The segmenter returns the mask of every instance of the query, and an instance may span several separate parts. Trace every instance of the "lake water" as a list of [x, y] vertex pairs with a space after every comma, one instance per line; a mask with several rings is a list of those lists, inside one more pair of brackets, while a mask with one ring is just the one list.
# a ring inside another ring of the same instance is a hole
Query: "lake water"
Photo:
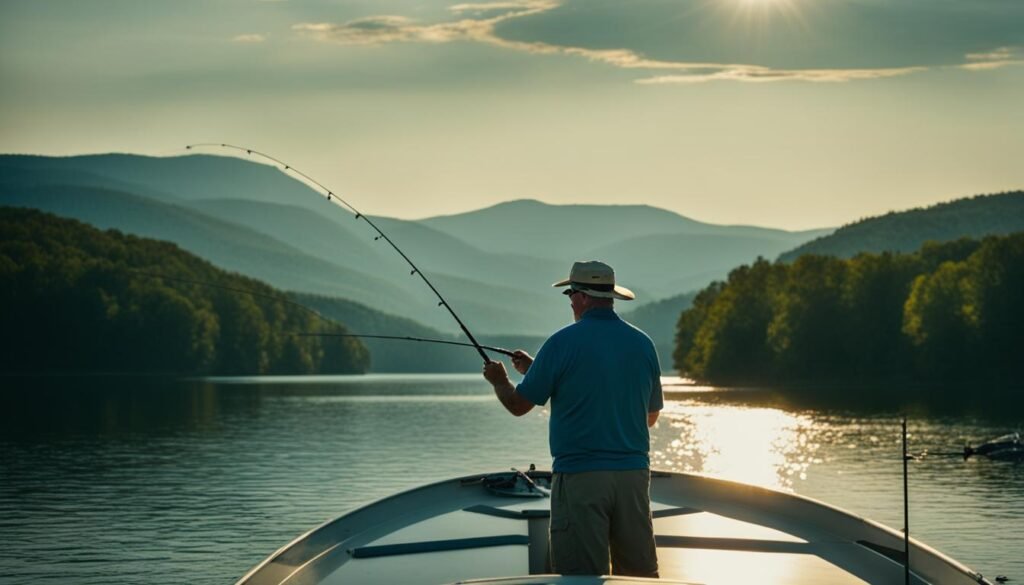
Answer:
[[[466, 474], [528, 466], [549, 467], [546, 408], [517, 419], [505, 413], [479, 375], [360, 376], [173, 381], [156, 378], [5, 378], [0, 402], [0, 582], [85, 584], [186, 583], [230, 584], [279, 547], [305, 531], [356, 506], [417, 484]], [[657, 468], [703, 473], [788, 490], [825, 501], [898, 528], [903, 525], [899, 419], [896, 411], [792, 406], [768, 393], [676, 388], [653, 434], [652, 461]], [[1022, 428], [1024, 414], [1019, 410], [986, 415], [911, 413], [910, 450], [932, 454], [910, 464], [911, 534], [991, 578], [1000, 573], [1024, 582], [1024, 464], [956, 457], [963, 445]]]

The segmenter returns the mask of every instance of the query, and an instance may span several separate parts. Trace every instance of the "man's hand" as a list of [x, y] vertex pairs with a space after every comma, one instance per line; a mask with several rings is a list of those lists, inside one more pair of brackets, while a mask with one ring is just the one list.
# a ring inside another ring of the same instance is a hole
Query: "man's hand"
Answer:
[[512, 363], [515, 369], [521, 374], [525, 375], [530, 367], [534, 360], [528, 353], [522, 350], [517, 350], [513, 352]]
[[656, 423], [659, 417], [660, 411], [654, 411], [648, 413], [647, 423], [649, 427], [653, 427]]
[[517, 393], [515, 388], [509, 379], [504, 363], [492, 361], [483, 366], [483, 376], [492, 385], [496, 395], [504, 407], [513, 415], [520, 416], [530, 411], [534, 405]]
[[503, 363], [499, 361], [492, 361], [484, 365], [483, 372], [485, 379], [495, 387], [509, 385], [510, 381], [507, 372]]

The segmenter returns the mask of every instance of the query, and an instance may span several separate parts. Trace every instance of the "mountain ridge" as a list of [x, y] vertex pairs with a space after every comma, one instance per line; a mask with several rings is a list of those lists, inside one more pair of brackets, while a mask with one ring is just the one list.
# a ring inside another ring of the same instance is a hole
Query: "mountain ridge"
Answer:
[[[830, 229], [808, 230], [797, 232], [753, 226], [722, 226], [701, 222], [669, 210], [642, 204], [601, 205], [591, 204], [551, 204], [532, 199], [519, 199], [461, 213], [424, 218], [416, 221], [437, 228], [482, 249], [490, 251], [513, 251], [543, 256], [555, 249], [578, 260], [595, 248], [637, 237], [658, 234], [724, 235], [772, 237], [791, 242], [802, 241], [830, 231]], [[498, 222], [506, 224], [499, 229]]]
[[848, 258], [860, 252], [912, 252], [928, 241], [946, 241], [967, 237], [980, 238], [987, 235], [1003, 235], [1024, 229], [1024, 189], [968, 196], [928, 206], [889, 212], [879, 216], [864, 218], [841, 227], [832, 234], [807, 242], [779, 256], [779, 260], [789, 262], [804, 254], [820, 254]]

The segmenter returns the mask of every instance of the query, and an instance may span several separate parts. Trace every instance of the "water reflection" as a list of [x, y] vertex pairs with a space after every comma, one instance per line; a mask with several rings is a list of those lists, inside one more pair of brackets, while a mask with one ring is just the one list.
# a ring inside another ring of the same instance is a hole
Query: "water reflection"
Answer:
[[[664, 423], [653, 432], [655, 465], [681, 471], [700, 472], [769, 487], [795, 491], [897, 528], [903, 524], [901, 409], [872, 406], [862, 410], [798, 406], [765, 392], [749, 392], [757, 400], [745, 402], [735, 393], [688, 393], [668, 403]], [[1020, 411], [998, 413], [992, 417], [911, 412], [907, 435], [911, 453], [927, 453], [909, 464], [911, 532], [924, 541], [985, 574], [1024, 575], [1024, 563], [1014, 547], [1002, 545], [1024, 539], [1024, 463], [983, 459], [962, 460], [962, 446], [1021, 428]]]
[[792, 490], [794, 479], [806, 479], [807, 467], [821, 460], [815, 455], [820, 446], [818, 435], [823, 431], [809, 416], [775, 409], [732, 406], [713, 406], [692, 401], [670, 402], [663, 411], [659, 425], [669, 426], [670, 433], [660, 429], [654, 433], [652, 460], [654, 467], [677, 471], [703, 473], [727, 479], [778, 489]]
[[[272, 551], [310, 528], [360, 504], [426, 482], [487, 470], [549, 465], [546, 408], [517, 419], [506, 414], [477, 375], [464, 376], [373, 376], [282, 380], [42, 379], [8, 380], [0, 397], [0, 532], [6, 539], [0, 554], [5, 583], [34, 583], [52, 579], [80, 583], [230, 583]], [[902, 523], [899, 420], [895, 410], [864, 411], [797, 405], [764, 392], [736, 393], [707, 390], [671, 395], [652, 437], [655, 467], [714, 475], [812, 496], [895, 527]], [[911, 506], [914, 530], [923, 540], [980, 571], [1024, 579], [1024, 563], [1016, 550], [1024, 537], [1024, 465], [939, 455], [1021, 427], [1021, 410], [1000, 413], [1011, 423], [956, 414], [914, 414], [910, 426], [912, 450], [934, 453], [910, 466]]]
[[[0, 393], [0, 437], [16, 440], [109, 436], [113, 437], [176, 432], [184, 428], [215, 433], [221, 425], [226, 397], [215, 385], [201, 381], [184, 382], [164, 377], [92, 377], [12, 377], [5, 380], [14, 389]], [[242, 399], [251, 408], [258, 408], [259, 394], [249, 394]], [[241, 405], [232, 404], [227, 410], [234, 411]]]

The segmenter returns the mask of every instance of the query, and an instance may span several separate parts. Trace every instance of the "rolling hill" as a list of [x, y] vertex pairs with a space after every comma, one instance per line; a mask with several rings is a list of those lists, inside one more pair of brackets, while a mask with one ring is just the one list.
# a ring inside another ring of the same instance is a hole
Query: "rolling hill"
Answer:
[[791, 247], [793, 239], [782, 239], [770, 236], [742, 236], [715, 234], [659, 234], [638, 237], [597, 248], [590, 252], [590, 257], [601, 258], [616, 267], [617, 275], [627, 287], [635, 281], [639, 290], [647, 291], [653, 298], [671, 297], [704, 285], [713, 280], [724, 278], [733, 267], [755, 260], [758, 256], [773, 257]]
[[817, 254], [848, 258], [862, 252], [909, 252], [917, 250], [927, 241], [943, 242], [966, 237], [979, 238], [989, 235], [1004, 235], [1024, 230], [1024, 191], [1013, 191], [1002, 193], [968, 197], [928, 207], [908, 210], [865, 219], [839, 228], [833, 234], [821, 237], [801, 245], [779, 256], [782, 261], [791, 261], [804, 254]]
[[696, 292], [689, 292], [653, 302], [622, 313], [622, 318], [646, 332], [655, 344], [663, 373], [668, 374], [672, 369], [676, 330], [677, 323], [682, 312], [690, 307]]
[[[597, 250], [636, 238], [673, 234], [730, 236], [755, 241], [778, 240], [792, 246], [831, 232], [829, 229], [795, 232], [751, 226], [722, 226], [700, 222], [666, 210], [644, 205], [552, 205], [533, 200], [516, 200], [461, 214], [426, 218], [419, 222], [457, 237], [479, 248], [494, 252], [527, 254], [542, 257], [556, 256], [573, 259], [587, 258]], [[704, 252], [714, 255], [714, 249]]]
[[326, 295], [339, 296], [374, 305], [384, 310], [398, 311], [405, 306], [418, 304], [415, 299], [403, 291], [373, 277], [310, 256], [266, 235], [177, 206], [122, 192], [88, 187], [54, 186], [40, 186], [0, 190], [0, 204], [33, 208], [86, 222], [102, 229], [114, 229], [138, 235], [172, 242], [222, 268], [257, 278], [280, 288], [298, 289]]

